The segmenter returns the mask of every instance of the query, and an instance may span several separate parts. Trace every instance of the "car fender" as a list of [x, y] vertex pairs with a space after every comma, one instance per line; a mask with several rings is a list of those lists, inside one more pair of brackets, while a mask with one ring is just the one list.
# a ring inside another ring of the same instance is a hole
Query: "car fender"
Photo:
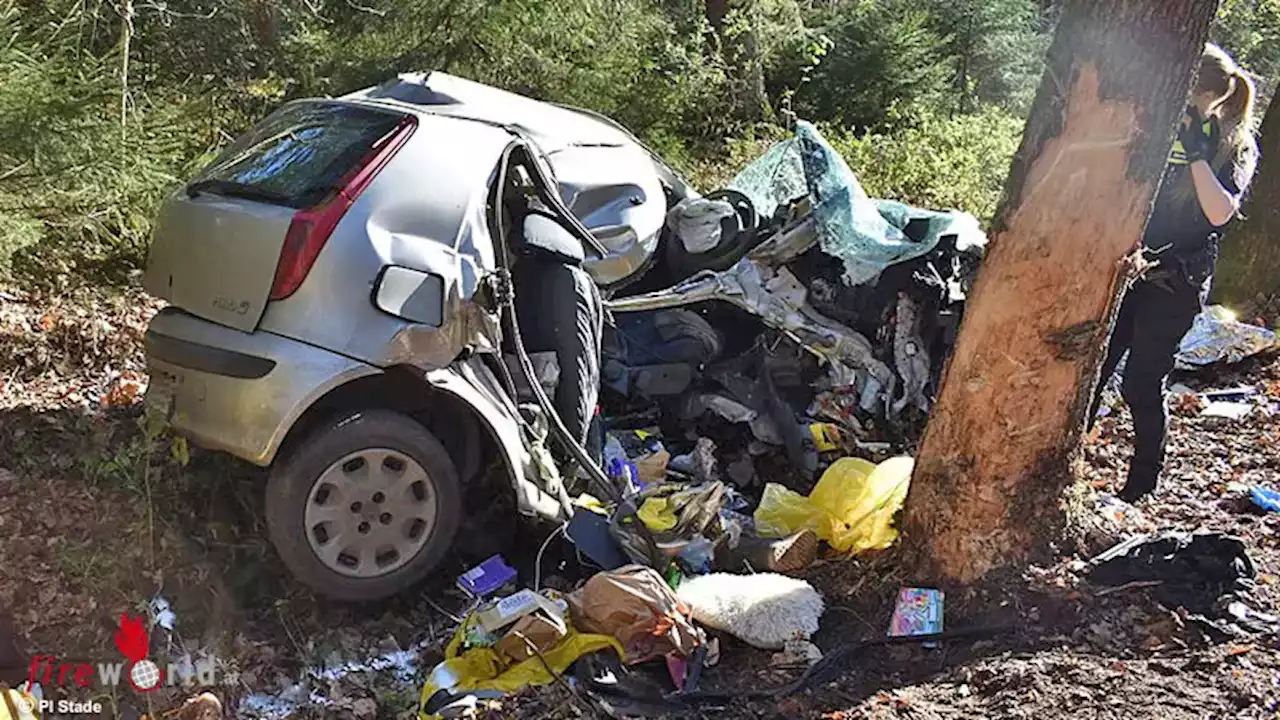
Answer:
[[502, 455], [520, 512], [525, 515], [536, 515], [555, 522], [564, 522], [566, 513], [558, 498], [558, 488], [544, 488], [527, 478], [538, 477], [535, 462], [524, 444], [518, 419], [514, 416], [515, 410], [502, 401], [488, 369], [476, 359], [457, 362], [448, 367], [427, 371], [424, 376], [434, 390], [447, 393], [464, 403], [474, 411], [494, 440]]

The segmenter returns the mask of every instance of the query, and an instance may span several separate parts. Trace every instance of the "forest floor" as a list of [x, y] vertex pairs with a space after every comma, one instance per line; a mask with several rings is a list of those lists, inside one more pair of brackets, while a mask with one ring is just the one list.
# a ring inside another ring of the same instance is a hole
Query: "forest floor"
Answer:
[[[41, 299], [11, 291], [0, 298], [0, 567], [0, 609], [12, 614], [22, 643], [30, 655], [55, 655], [59, 662], [121, 662], [112, 640], [122, 612], [146, 615], [155, 597], [167, 600], [174, 614], [173, 631], [153, 640], [160, 662], [186, 654], [218, 660], [215, 692], [238, 717], [412, 718], [422, 677], [438, 660], [465, 602], [450, 585], [465, 564], [454, 557], [418, 592], [359, 608], [322, 601], [290, 579], [267, 543], [262, 508], [263, 471], [212, 453], [190, 450], [149, 429], [139, 401], [146, 384], [141, 358], [142, 332], [156, 305], [142, 295], [81, 294], [71, 298]], [[947, 629], [992, 628], [986, 636], [924, 648], [917, 645], [871, 646], [853, 653], [835, 675], [785, 697], [749, 700], [746, 692], [792, 682], [801, 671], [769, 667], [769, 654], [724, 638], [721, 663], [705, 672], [701, 686], [732, 698], [666, 713], [686, 717], [941, 718], [981, 717], [1166, 718], [1280, 718], [1280, 642], [1275, 634], [1209, 632], [1188, 611], [1161, 603], [1160, 587], [1098, 588], [1083, 578], [1083, 560], [1124, 536], [1159, 529], [1222, 531], [1243, 539], [1257, 571], [1254, 607], [1280, 613], [1280, 513], [1264, 514], [1247, 500], [1247, 486], [1280, 487], [1280, 423], [1261, 409], [1240, 420], [1204, 416], [1184, 402], [1172, 422], [1168, 476], [1155, 496], [1136, 511], [1106, 509], [1099, 499], [1122, 480], [1130, 445], [1127, 413], [1119, 409], [1101, 422], [1081, 461], [1085, 480], [1070, 496], [1074, 528], [1041, 563], [946, 597]], [[848, 642], [883, 637], [901, 577], [891, 552], [876, 558], [817, 564], [806, 574], [829, 604], [815, 643], [829, 654]], [[193, 691], [178, 686], [143, 695], [94, 683], [89, 688], [45, 688], [50, 695], [102, 702], [104, 717], [132, 717], [173, 707]], [[1178, 379], [1196, 390], [1255, 384], [1269, 406], [1280, 400], [1280, 362], [1255, 360]], [[557, 685], [506, 698], [495, 717], [568, 718], [593, 715], [584, 699]]]

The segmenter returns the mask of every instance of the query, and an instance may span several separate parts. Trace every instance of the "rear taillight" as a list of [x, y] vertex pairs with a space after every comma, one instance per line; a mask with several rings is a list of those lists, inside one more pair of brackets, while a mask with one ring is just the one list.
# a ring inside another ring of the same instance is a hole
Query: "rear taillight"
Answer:
[[309, 273], [316, 259], [338, 223], [364, 190], [404, 144], [418, 125], [414, 116], [405, 116], [395, 128], [376, 143], [364, 157], [340, 180], [338, 189], [329, 199], [317, 205], [299, 210], [293, 215], [278, 262], [269, 298], [274, 301], [288, 298], [298, 289]]

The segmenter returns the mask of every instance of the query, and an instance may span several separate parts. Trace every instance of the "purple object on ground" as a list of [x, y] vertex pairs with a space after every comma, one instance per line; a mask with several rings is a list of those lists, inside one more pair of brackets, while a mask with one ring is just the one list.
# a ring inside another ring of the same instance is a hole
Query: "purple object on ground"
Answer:
[[482, 599], [513, 582], [517, 576], [516, 570], [507, 565], [501, 555], [494, 555], [457, 578], [458, 587], [469, 594]]

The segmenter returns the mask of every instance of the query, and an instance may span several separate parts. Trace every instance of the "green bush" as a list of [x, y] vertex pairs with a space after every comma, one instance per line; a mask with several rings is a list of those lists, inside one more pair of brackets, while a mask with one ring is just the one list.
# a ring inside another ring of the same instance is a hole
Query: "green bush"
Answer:
[[824, 127], [823, 131], [828, 140], [845, 158], [867, 192], [874, 197], [893, 199], [928, 208], [965, 210], [986, 222], [994, 215], [1013, 156], [1019, 146], [1023, 121], [998, 108], [987, 107], [975, 114], [949, 117], [923, 110], [908, 114], [893, 112], [888, 131], [857, 134], [834, 127]]
[[[717, 188], [786, 133], [771, 123], [794, 112], [819, 124], [873, 194], [931, 207], [958, 207], [986, 219], [993, 214], [1020, 131], [1019, 114], [1031, 96], [1057, 3], [1015, 0], [631, 0], [170, 0], [158, 4], [117, 0], [0, 0], [0, 239], [0, 273], [27, 285], [61, 289], [80, 284], [128, 284], [143, 263], [155, 213], [164, 194], [254, 121], [295, 96], [340, 95], [408, 71], [441, 70], [546, 100], [579, 105], [607, 114], [630, 128], [704, 190]], [[1280, 67], [1280, 16], [1273, 1], [1225, 0], [1215, 35], [1258, 73]], [[718, 20], [707, 16], [714, 6], [726, 11]]]

